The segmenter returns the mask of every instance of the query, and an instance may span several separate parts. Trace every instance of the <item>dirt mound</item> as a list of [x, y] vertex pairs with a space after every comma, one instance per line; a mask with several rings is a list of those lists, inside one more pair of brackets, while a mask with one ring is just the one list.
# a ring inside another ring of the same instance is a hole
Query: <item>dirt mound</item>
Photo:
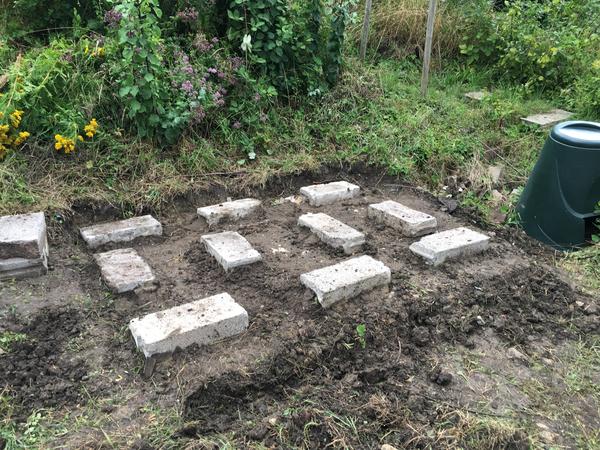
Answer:
[[27, 340], [13, 344], [10, 352], [1, 358], [3, 369], [0, 373], [0, 384], [10, 389], [14, 399], [28, 409], [73, 404], [82, 400], [83, 394], [79, 388], [81, 381], [85, 379], [88, 372], [85, 362], [75, 354], [75, 349], [69, 349], [69, 343], [81, 335], [82, 316], [77, 310], [43, 309], [29, 322], [16, 331], [26, 334]]

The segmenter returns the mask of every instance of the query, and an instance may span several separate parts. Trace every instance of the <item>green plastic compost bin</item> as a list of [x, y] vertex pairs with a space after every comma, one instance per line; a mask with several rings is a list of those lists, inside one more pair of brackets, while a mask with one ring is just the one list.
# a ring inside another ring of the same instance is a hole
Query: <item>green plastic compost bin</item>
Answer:
[[520, 218], [520, 222], [527, 234], [558, 249], [567, 250], [582, 246], [591, 239], [592, 232], [596, 232], [594, 224], [599, 215], [596, 211], [596, 206], [600, 200], [600, 123], [577, 121], [567, 121], [555, 126], [546, 142], [538, 161], [518, 202], [517, 208]]

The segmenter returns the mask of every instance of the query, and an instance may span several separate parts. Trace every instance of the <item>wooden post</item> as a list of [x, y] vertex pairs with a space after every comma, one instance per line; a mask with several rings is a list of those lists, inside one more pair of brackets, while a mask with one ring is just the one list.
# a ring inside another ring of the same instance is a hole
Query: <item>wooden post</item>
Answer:
[[369, 32], [370, 22], [370, 18], [372, 7], [372, 0], [365, 0], [365, 14], [363, 27], [360, 46], [360, 58], [364, 60], [366, 56], [366, 52]]
[[430, 0], [429, 5], [427, 24], [425, 48], [424, 52], [423, 67], [421, 86], [421, 92], [423, 96], [427, 96], [427, 91], [429, 79], [429, 74], [431, 59], [433, 35], [437, 3], [437, 0]]

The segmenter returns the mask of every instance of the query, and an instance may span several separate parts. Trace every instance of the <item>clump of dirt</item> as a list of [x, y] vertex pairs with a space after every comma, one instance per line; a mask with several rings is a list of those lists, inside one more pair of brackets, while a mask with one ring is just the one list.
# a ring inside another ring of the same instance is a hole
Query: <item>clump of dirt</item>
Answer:
[[0, 385], [7, 387], [18, 404], [29, 410], [42, 407], [54, 407], [74, 404], [82, 400], [83, 394], [79, 388], [80, 382], [86, 378], [88, 369], [84, 361], [71, 350], [67, 348], [69, 341], [81, 335], [81, 315], [78, 311], [53, 309], [48, 308], [40, 311], [30, 322], [21, 326], [17, 331], [26, 335], [26, 340], [14, 343], [11, 347], [11, 351], [0, 358], [3, 368], [0, 372]]

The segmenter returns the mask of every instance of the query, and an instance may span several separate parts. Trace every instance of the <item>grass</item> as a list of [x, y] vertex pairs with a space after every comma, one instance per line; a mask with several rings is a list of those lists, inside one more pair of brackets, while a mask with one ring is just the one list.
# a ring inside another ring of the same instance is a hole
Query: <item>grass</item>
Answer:
[[337, 165], [364, 162], [382, 167], [390, 173], [437, 191], [449, 175], [456, 175], [479, 198], [487, 192], [490, 183], [481, 175], [489, 164], [503, 163], [506, 167], [505, 181], [508, 189], [524, 183], [545, 135], [519, 124], [520, 115], [547, 109], [552, 105], [538, 99], [525, 98], [514, 88], [499, 86], [484, 104], [468, 103], [462, 97], [463, 92], [483, 86], [485, 75], [453, 67], [434, 74], [429, 98], [423, 99], [419, 92], [419, 67], [411, 62], [386, 60], [373, 65], [365, 65], [356, 60], [349, 60], [353, 70], [346, 72], [340, 85], [316, 106], [300, 98], [292, 105], [282, 104], [270, 111], [270, 119], [261, 132], [265, 144], [254, 163], [239, 166], [239, 151], [226, 135], [216, 133], [209, 138], [187, 135], [178, 146], [163, 150], [119, 136], [120, 132], [104, 130], [95, 146], [69, 157], [54, 154], [47, 144], [35, 143], [20, 153], [10, 155], [0, 166], [0, 214], [37, 210], [69, 210], [75, 202], [110, 203], [129, 211], [138, 211], [146, 207], [159, 208], [176, 196], [195, 189], [199, 189], [216, 180], [237, 185], [261, 185], [272, 177], [313, 169], [323, 164]]

